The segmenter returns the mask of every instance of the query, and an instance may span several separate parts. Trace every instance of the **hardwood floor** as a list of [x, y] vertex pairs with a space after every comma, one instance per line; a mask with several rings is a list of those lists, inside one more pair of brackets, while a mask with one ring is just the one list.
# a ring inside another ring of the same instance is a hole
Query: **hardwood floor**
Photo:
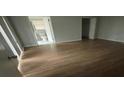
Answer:
[[102, 40], [82, 40], [84, 41], [79, 41], [67, 43], [62, 43], [55, 45], [46, 45], [35, 47], [33, 47], [25, 49], [24, 55], [22, 56], [22, 60], [20, 61], [19, 68], [21, 72], [24, 76], [76, 76], [74, 77], [79, 76], [124, 76], [124, 44], [110, 41]]

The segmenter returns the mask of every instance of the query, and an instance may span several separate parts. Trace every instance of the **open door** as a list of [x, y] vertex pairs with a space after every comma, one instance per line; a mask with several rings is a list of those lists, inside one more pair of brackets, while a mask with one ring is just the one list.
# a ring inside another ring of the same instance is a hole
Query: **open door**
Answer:
[[54, 36], [52, 30], [52, 28], [50, 22], [51, 22], [50, 17], [35, 16], [29, 16], [29, 19], [33, 28], [35, 37], [36, 37], [36, 42], [37, 40], [38, 45], [49, 44], [54, 43]]

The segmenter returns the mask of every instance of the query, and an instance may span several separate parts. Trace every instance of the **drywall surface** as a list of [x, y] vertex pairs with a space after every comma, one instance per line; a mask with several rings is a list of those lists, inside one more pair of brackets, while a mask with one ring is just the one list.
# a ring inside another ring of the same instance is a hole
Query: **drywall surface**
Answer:
[[97, 33], [96, 34], [97, 38], [103, 39], [116, 41], [123, 42], [124, 42], [124, 17], [100, 17], [98, 18], [97, 29]]
[[7, 17], [3, 17], [7, 27], [9, 31], [8, 31], [13, 39], [13, 42], [15, 42], [15, 44], [19, 51], [22, 52], [24, 49], [22, 44], [20, 40], [14, 30], [12, 26]]
[[34, 35], [33, 28], [27, 16], [12, 16], [8, 17], [8, 18], [13, 25], [13, 26], [19, 37], [21, 39], [24, 46], [24, 47], [33, 46], [37, 45], [37, 43]]
[[[7, 52], [10, 57], [15, 55], [16, 56], [20, 55], [18, 54], [21, 52], [19, 51], [18, 50], [18, 47], [17, 48], [16, 43], [11, 35], [11, 33], [9, 32], [11, 32], [8, 26], [3, 17], [0, 17], [0, 30], [1, 36], [0, 34], [1, 41]], [[17, 51], [19, 52], [19, 53], [17, 53]], [[16, 49], [17, 49], [17, 50], [16, 50]]]
[[[19, 56], [23, 50], [22, 51], [22, 47], [19, 41], [18, 42], [18, 37], [17, 39], [16, 34], [12, 33], [14, 32], [10, 24], [9, 23], [9, 22], [6, 17], [1, 17], [0, 20], [1, 25], [5, 33], [14, 47], [16, 50]], [[3, 35], [4, 37], [4, 34]]]
[[[1, 33], [1, 31], [0, 32], [0, 42], [4, 47], [6, 51], [5, 51], [8, 57], [9, 56], [10, 57], [15, 56], [14, 52], [12, 50], [8, 44], [5, 39]], [[1, 30], [1, 26], [0, 25], [0, 30]], [[2, 48], [2, 47], [1, 46], [1, 48]]]
[[1, 42], [0, 40], [0, 50], [4, 50], [4, 47], [2, 43]]
[[53, 29], [55, 40], [57, 43], [61, 42], [65, 42], [74, 41], [81, 40], [81, 32], [82, 34], [81, 27], [81, 23], [82, 19], [81, 18], [83, 17], [77, 16], [51, 16], [51, 18]]

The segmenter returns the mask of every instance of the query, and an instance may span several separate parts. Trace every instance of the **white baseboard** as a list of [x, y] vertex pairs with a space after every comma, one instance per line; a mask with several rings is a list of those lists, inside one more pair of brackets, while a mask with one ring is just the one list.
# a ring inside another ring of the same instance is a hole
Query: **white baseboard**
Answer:
[[25, 45], [24, 47], [27, 47], [38, 46], [38, 44], [33, 44], [29, 45]]
[[79, 41], [83, 39], [77, 39], [75, 40], [69, 40], [63, 41], [55, 42], [56, 44], [69, 42]]
[[97, 39], [100, 39], [112, 41], [123, 43], [124, 43], [124, 41], [120, 40], [110, 39], [106, 38], [108, 39], [105, 38], [97, 37]]

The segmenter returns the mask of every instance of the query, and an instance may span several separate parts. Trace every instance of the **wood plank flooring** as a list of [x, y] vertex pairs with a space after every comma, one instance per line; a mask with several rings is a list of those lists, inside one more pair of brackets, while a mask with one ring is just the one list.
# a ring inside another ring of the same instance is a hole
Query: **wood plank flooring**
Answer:
[[84, 40], [82, 41], [78, 41], [67, 43], [62, 43], [54, 45], [45, 45], [36, 47], [26, 48], [19, 65], [20, 72], [25, 76], [48, 76], [59, 77], [57, 76], [68, 77], [75, 77], [86, 76], [90, 77], [99, 76], [124, 76], [124, 44], [110, 41], [102, 40]]

